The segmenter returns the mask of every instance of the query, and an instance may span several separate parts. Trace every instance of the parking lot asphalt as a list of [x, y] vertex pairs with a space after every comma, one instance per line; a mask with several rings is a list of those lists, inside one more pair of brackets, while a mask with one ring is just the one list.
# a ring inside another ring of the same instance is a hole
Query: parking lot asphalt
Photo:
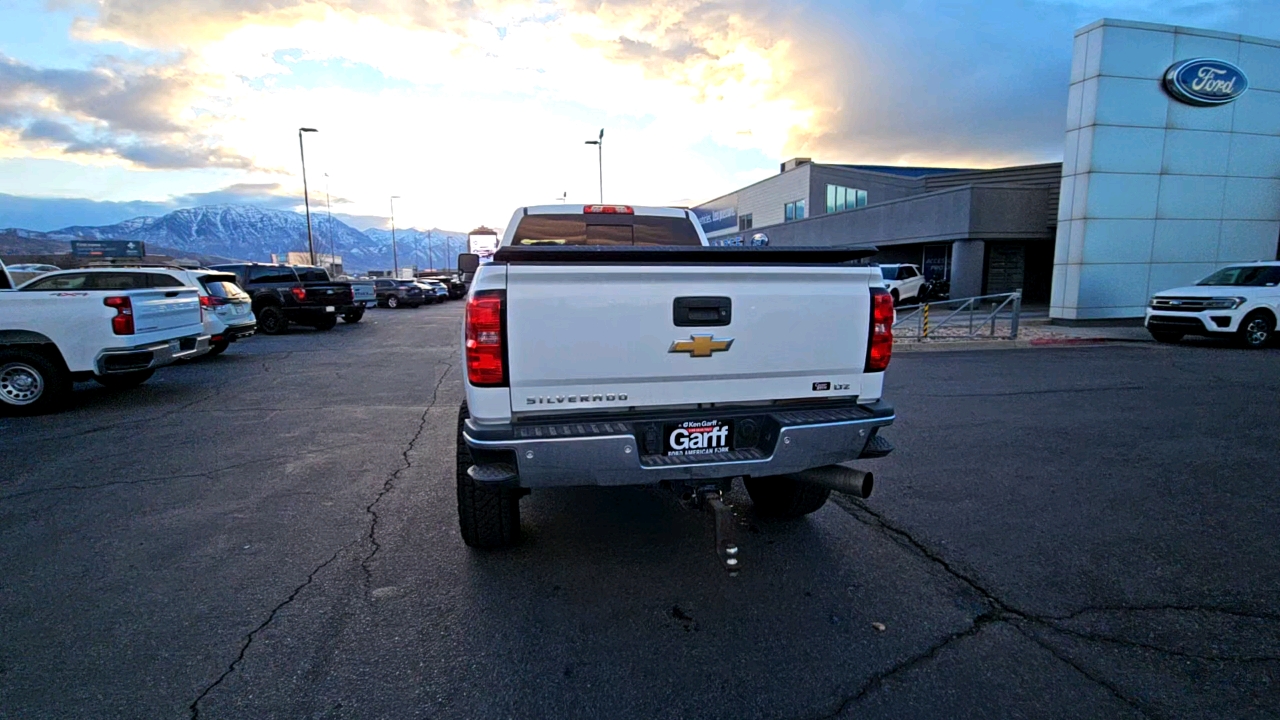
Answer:
[[522, 501], [524, 543], [510, 552], [475, 552], [462, 545], [455, 523], [453, 443], [461, 389], [458, 303], [415, 310], [372, 310], [361, 324], [249, 339], [219, 357], [163, 370], [138, 390], [78, 386], [74, 409], [58, 415], [0, 419], [0, 717], [25, 718], [831, 718], [1280, 717], [1280, 491], [1278, 483], [1280, 352], [1150, 345], [902, 355], [890, 367], [886, 395], [898, 406], [894, 455], [864, 464], [877, 473], [877, 493], [866, 501], [842, 500], [797, 523], [758, 520], [740, 490], [731, 498], [741, 521], [744, 570], [728, 578], [713, 555], [710, 518], [653, 489], [538, 490]]

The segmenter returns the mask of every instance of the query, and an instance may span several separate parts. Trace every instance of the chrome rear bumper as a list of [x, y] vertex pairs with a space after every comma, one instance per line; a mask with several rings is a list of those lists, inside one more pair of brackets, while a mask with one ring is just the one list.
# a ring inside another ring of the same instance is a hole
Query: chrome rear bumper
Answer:
[[193, 335], [162, 342], [127, 348], [110, 349], [99, 354], [95, 361], [95, 372], [100, 375], [136, 371], [160, 367], [184, 359], [196, 357], [209, 351], [210, 335]]
[[[708, 481], [739, 476], [764, 476], [781, 475], [858, 459], [877, 430], [893, 423], [896, 416], [891, 407], [881, 405], [848, 409], [842, 413], [802, 411], [768, 413], [777, 424], [777, 433], [756, 447], [707, 456], [679, 457], [643, 453], [645, 445], [637, 440], [637, 423], [623, 422], [570, 423], [541, 426], [552, 432], [531, 432], [529, 428], [507, 428], [496, 430], [467, 422], [462, 435], [469, 448], [492, 457], [496, 451], [507, 462], [515, 462], [520, 487], [552, 487], [650, 485], [665, 481]], [[673, 416], [670, 422], [689, 419]]]

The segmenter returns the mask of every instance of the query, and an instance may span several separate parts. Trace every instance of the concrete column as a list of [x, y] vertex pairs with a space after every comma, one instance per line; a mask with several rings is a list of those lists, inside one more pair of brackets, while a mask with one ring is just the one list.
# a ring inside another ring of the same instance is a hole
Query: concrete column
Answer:
[[952, 248], [950, 297], [956, 299], [982, 295], [985, 260], [985, 242], [980, 240], [964, 240], [954, 242]]

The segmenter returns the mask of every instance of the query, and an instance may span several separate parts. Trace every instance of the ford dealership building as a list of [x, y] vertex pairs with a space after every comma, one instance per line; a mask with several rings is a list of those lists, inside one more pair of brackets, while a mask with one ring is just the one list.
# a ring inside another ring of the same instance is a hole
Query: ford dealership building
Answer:
[[1052, 318], [1066, 322], [1139, 318], [1151, 293], [1191, 283], [1227, 263], [1280, 258], [1280, 41], [1188, 28], [1103, 19], [1076, 32], [1070, 83], [1063, 162], [988, 170], [823, 164], [799, 158], [783, 163], [780, 174], [700, 205], [695, 211], [713, 243], [735, 243], [763, 230], [772, 245], [877, 245], [879, 263], [908, 262], [921, 265], [929, 276], [950, 279], [953, 298], [1023, 289], [1027, 302], [1049, 303]]

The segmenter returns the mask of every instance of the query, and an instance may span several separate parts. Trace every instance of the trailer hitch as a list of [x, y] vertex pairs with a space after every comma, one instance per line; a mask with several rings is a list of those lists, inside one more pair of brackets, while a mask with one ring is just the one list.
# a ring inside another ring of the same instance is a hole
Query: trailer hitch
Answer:
[[736, 541], [734, 516], [731, 508], [724, 502], [722, 490], [718, 487], [708, 487], [700, 489], [697, 495], [698, 505], [712, 513], [714, 518], [715, 540], [715, 550], [723, 566], [731, 576], [736, 576], [741, 567], [740, 549]]

